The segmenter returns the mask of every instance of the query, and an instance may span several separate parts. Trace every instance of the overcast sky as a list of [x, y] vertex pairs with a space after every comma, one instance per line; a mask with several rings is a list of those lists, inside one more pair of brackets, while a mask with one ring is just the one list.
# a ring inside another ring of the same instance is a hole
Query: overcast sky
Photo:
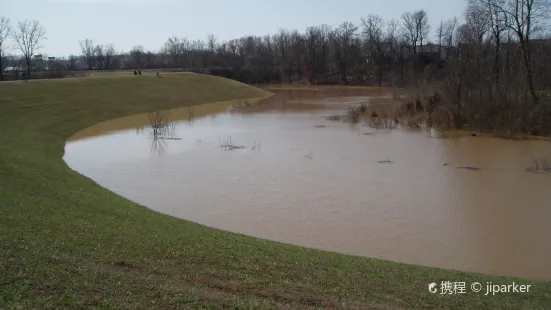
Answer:
[[388, 20], [394, 18], [399, 19], [403, 12], [425, 9], [433, 29], [443, 20], [462, 16], [466, 4], [466, 0], [293, 0], [130, 0], [0, 0], [0, 15], [10, 18], [13, 26], [17, 20], [39, 20], [47, 32], [47, 39], [41, 52], [48, 55], [60, 57], [80, 53], [78, 41], [88, 38], [99, 44], [114, 44], [117, 50], [129, 51], [134, 45], [142, 45], [147, 49], [158, 50], [170, 36], [186, 37], [191, 40], [200, 39], [205, 40], [208, 33], [213, 33], [221, 40], [233, 39], [245, 35], [258, 35], [273, 34], [281, 28], [303, 30], [309, 26], [324, 24], [336, 26], [345, 21], [359, 25], [361, 18], [371, 14], [377, 14]]

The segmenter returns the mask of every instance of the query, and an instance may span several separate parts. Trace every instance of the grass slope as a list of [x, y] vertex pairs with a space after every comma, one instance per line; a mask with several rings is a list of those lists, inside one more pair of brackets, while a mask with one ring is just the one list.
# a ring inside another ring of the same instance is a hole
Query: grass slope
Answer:
[[235, 98], [261, 96], [263, 91], [229, 80], [193, 74], [166, 74], [163, 78], [115, 75], [111, 77], [0, 83], [0, 237], [0, 308], [213, 308], [325, 308], [388, 309], [403, 308], [542, 309], [550, 306], [551, 286], [547, 283], [515, 280], [533, 286], [530, 293], [486, 296], [469, 293], [462, 295], [428, 294], [428, 282], [446, 280], [509, 283], [511, 279], [408, 265], [329, 253], [250, 238], [205, 227], [159, 214], [121, 198], [68, 168], [62, 160], [64, 140], [78, 130], [101, 121], [125, 115]]

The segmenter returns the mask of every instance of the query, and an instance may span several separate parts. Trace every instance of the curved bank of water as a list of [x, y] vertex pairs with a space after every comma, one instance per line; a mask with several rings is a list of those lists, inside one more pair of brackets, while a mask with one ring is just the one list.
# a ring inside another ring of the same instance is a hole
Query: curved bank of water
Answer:
[[[426, 132], [402, 130], [378, 130], [325, 120], [325, 116], [340, 113], [350, 104], [366, 103], [382, 93], [374, 90], [322, 88], [315, 90], [272, 90], [276, 95], [247, 108], [227, 111], [228, 106], [244, 102], [226, 102], [166, 111], [169, 118], [176, 123], [174, 139], [167, 140], [151, 139], [147, 115], [129, 117], [100, 124], [78, 133], [67, 143], [64, 158], [69, 166], [114, 192], [157, 211], [217, 228], [267, 239], [321, 249], [423, 265], [547, 280], [551, 279], [548, 263], [551, 259], [551, 246], [543, 238], [551, 232], [549, 207], [551, 175], [530, 173], [525, 170], [539, 154], [551, 154], [551, 145], [542, 141], [513, 141], [467, 136], [450, 139], [434, 139]], [[219, 146], [230, 139], [240, 149], [230, 151]]]

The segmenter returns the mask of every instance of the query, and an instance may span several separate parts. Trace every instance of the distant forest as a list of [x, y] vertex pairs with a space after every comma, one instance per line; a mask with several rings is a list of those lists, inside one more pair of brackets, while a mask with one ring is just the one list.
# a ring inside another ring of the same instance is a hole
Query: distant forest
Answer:
[[[168, 68], [217, 75], [248, 83], [294, 83], [317, 84], [373, 85], [406, 89], [408, 101], [415, 102], [425, 112], [447, 115], [448, 127], [461, 128], [467, 126], [481, 130], [492, 130], [506, 136], [520, 132], [547, 136], [551, 129], [551, 36], [549, 20], [551, 7], [551, 0], [468, 0], [462, 24], [456, 19], [441, 21], [436, 29], [431, 29], [426, 10], [405, 12], [400, 19], [386, 21], [374, 13], [362, 19], [358, 26], [347, 21], [336, 27], [325, 25], [308, 27], [304, 32], [283, 29], [274, 35], [248, 36], [220, 43], [212, 33], [205, 41], [191, 41], [183, 37], [170, 37], [159, 51], [148, 51], [138, 45], [127, 53], [118, 53], [113, 45], [102, 45], [86, 39], [79, 42], [83, 55], [61, 59], [37, 61], [35, 53], [21, 53], [28, 57], [19, 58], [1, 54], [0, 69], [13, 68], [25, 68], [39, 70], [47, 69], [52, 77], [64, 76], [67, 71], [84, 70], [147, 69]], [[24, 30], [20, 22], [14, 31], [10, 32], [15, 40]], [[0, 34], [0, 52], [2, 39]]]

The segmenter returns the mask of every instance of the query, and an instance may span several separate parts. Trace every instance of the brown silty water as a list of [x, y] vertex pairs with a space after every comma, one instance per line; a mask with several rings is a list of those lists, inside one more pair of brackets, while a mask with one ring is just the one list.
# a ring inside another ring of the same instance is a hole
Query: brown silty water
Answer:
[[[319, 249], [429, 266], [538, 279], [551, 280], [551, 244], [546, 240], [551, 233], [551, 173], [531, 173], [526, 170], [538, 155], [551, 155], [551, 144], [544, 141], [517, 141], [461, 135], [446, 139], [435, 139], [428, 131], [399, 129], [387, 130], [326, 120], [326, 116], [342, 113], [348, 105], [367, 103], [386, 94], [379, 89], [350, 89], [322, 87], [308, 90], [270, 88], [274, 94], [271, 98], [224, 102], [167, 111], [170, 121], [176, 121], [172, 139], [151, 139], [148, 115], [132, 116], [96, 125], [75, 134], [67, 144], [64, 158], [70, 167], [91, 178], [106, 188], [156, 211], [216, 228], [262, 238]], [[219, 146], [230, 141], [239, 148], [230, 151]], [[228, 110], [231, 105], [241, 107]]]

